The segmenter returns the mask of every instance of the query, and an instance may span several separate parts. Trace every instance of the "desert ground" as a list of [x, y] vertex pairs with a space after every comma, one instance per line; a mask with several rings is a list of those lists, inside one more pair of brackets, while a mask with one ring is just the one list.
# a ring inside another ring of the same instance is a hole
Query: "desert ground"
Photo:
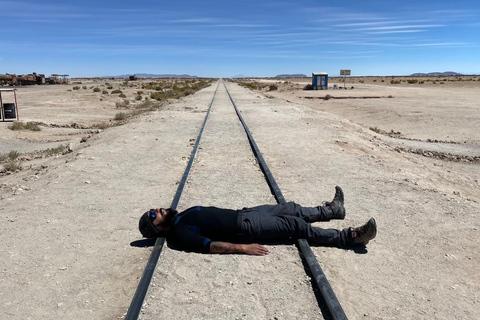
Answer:
[[[480, 186], [479, 81], [452, 81], [392, 84], [379, 78], [347, 84], [347, 90], [304, 91], [308, 79], [269, 79], [241, 80], [276, 85], [277, 90], [250, 90], [230, 81], [226, 83], [286, 199], [311, 207], [332, 198], [335, 184], [344, 187], [347, 213], [346, 220], [316, 223], [319, 227], [338, 228], [361, 225], [371, 217], [377, 219], [378, 235], [363, 251], [321, 247], [312, 248], [349, 319], [475, 319], [480, 309], [480, 279], [478, 247], [480, 243]], [[218, 82], [182, 99], [164, 99], [153, 107], [142, 105], [152, 89], [142, 89], [142, 81], [128, 84], [106, 80], [75, 79], [76, 85], [18, 87], [20, 121], [40, 123], [41, 131], [9, 130], [10, 123], [0, 122], [0, 156], [15, 150], [21, 154], [15, 162], [22, 168], [12, 172], [0, 167], [0, 211], [1, 269], [0, 314], [7, 319], [123, 319], [152, 248], [139, 246], [138, 217], [148, 208], [170, 204]], [[165, 245], [141, 314], [141, 319], [322, 319], [313, 286], [294, 244], [269, 244], [270, 255], [263, 257], [236, 255], [210, 255], [182, 252]], [[180, 210], [199, 204], [238, 208], [274, 202], [222, 86], [220, 86], [189, 180], [179, 205]], [[126, 97], [102, 93], [104, 87], [120, 88]], [[136, 99], [140, 90], [144, 91], [141, 101]], [[127, 114], [126, 118], [116, 116], [120, 112]]]

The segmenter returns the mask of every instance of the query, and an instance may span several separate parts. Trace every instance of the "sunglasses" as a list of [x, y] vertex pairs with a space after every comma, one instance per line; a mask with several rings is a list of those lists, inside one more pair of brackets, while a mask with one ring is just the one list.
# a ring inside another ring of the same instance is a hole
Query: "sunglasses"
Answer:
[[150, 219], [153, 221], [157, 218], [157, 213], [156, 215], [155, 209], [150, 209], [149, 214]]

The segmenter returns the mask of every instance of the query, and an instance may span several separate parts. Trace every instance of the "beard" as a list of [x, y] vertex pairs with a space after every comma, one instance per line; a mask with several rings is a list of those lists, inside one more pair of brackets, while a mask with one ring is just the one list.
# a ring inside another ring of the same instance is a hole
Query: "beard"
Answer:
[[166, 211], [165, 220], [161, 223], [158, 225], [163, 229], [168, 229], [172, 224], [174, 219], [178, 213], [178, 211], [174, 209], [170, 208], [169, 207]]

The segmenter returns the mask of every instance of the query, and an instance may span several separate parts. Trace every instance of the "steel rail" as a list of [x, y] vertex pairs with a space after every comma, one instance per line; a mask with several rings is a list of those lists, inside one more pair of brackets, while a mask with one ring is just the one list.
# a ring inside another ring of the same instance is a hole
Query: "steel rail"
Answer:
[[[154, 246], [139, 283], [126, 315], [125, 320], [137, 320], [150, 284], [152, 277], [165, 242], [165, 237], [157, 238]], [[176, 209], [182, 193], [191, 168], [205, 127], [219, 86], [218, 84], [204, 120], [191, 153], [190, 158], [183, 175], [172, 202], [170, 208]]]
[[[308, 243], [305, 239], [298, 239], [297, 244], [307, 263], [317, 286], [320, 291], [323, 298], [333, 319], [347, 319], [347, 317], [327, 279], [315, 256]], [[247, 135], [254, 153], [259, 163], [261, 169], [264, 173], [270, 188], [278, 203], [287, 203], [280, 189], [266, 163], [257, 145], [231, 95], [224, 81], [222, 81], [224, 86]]]

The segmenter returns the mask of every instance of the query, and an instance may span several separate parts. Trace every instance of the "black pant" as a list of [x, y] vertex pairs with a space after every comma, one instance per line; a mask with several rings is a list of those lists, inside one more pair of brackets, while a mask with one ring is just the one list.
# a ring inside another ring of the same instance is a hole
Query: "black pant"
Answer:
[[336, 229], [323, 229], [318, 227], [314, 227], [308, 222], [321, 221], [328, 221], [329, 219], [319, 207], [303, 207], [293, 202], [289, 202], [284, 204], [270, 205], [265, 205], [239, 210], [239, 229], [242, 240], [250, 242], [261, 241], [282, 241], [290, 238], [297, 239], [306, 239], [311, 245], [323, 245], [334, 246], [344, 248], [349, 245], [348, 228], [341, 231]]

